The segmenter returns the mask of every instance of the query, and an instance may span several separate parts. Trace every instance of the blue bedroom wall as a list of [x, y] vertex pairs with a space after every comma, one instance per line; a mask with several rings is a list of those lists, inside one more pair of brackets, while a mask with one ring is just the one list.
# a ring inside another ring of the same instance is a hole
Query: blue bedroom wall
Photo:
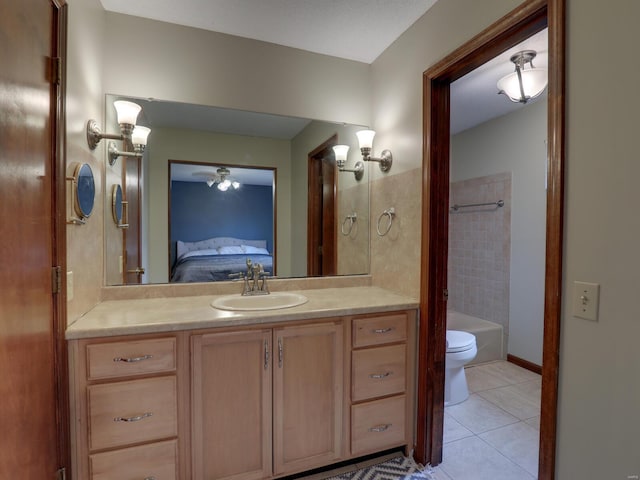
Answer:
[[186, 241], [198, 241], [214, 237], [231, 237], [255, 240], [266, 239], [269, 252], [273, 253], [273, 196], [272, 187], [268, 186], [243, 185], [237, 190], [230, 189], [223, 193], [214, 186], [209, 188], [205, 182], [188, 182], [172, 181], [171, 185], [170, 204], [171, 209], [170, 230], [172, 264], [175, 258], [175, 244], [177, 240]]

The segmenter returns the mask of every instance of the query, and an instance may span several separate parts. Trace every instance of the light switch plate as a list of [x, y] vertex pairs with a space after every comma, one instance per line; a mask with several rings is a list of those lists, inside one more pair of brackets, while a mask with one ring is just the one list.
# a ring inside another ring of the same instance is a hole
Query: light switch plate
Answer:
[[584, 319], [594, 321], [598, 321], [599, 300], [599, 284], [574, 281], [573, 304], [573, 316]]

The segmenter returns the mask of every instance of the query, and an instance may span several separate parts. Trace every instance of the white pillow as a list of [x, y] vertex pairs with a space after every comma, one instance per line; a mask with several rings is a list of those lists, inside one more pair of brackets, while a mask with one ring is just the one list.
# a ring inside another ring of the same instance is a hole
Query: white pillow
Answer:
[[189, 251], [185, 252], [180, 258], [187, 258], [195, 256], [217, 255], [219, 255], [219, 253], [217, 249], [202, 249], [204, 250], [199, 250]]
[[224, 246], [218, 247], [218, 250], [219, 254], [241, 254], [245, 253], [243, 250], [242, 246], [236, 245], [238, 246]]
[[241, 246], [244, 251], [244, 253], [251, 254], [263, 254], [268, 255], [269, 253], [267, 249], [265, 248], [256, 247], [247, 245], [243, 245]]

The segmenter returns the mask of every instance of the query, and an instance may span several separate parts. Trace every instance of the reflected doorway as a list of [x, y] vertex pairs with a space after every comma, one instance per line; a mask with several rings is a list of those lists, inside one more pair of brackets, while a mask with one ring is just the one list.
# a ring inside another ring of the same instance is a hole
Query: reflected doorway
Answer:
[[337, 144], [337, 136], [335, 135], [308, 154], [308, 199], [307, 254], [307, 276], [316, 276], [337, 275], [337, 233], [336, 229], [337, 203], [337, 193], [335, 161], [332, 147]]

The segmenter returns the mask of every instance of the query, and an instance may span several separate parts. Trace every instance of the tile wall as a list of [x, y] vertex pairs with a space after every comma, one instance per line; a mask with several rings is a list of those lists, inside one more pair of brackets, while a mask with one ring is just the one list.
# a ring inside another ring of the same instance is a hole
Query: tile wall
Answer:
[[450, 205], [483, 203], [504, 200], [504, 205], [501, 209], [492, 206], [465, 208], [450, 213], [449, 221], [448, 308], [463, 313], [501, 324], [504, 328], [505, 335], [508, 335], [509, 313], [509, 295], [511, 232], [511, 172], [453, 182], [450, 187]]

